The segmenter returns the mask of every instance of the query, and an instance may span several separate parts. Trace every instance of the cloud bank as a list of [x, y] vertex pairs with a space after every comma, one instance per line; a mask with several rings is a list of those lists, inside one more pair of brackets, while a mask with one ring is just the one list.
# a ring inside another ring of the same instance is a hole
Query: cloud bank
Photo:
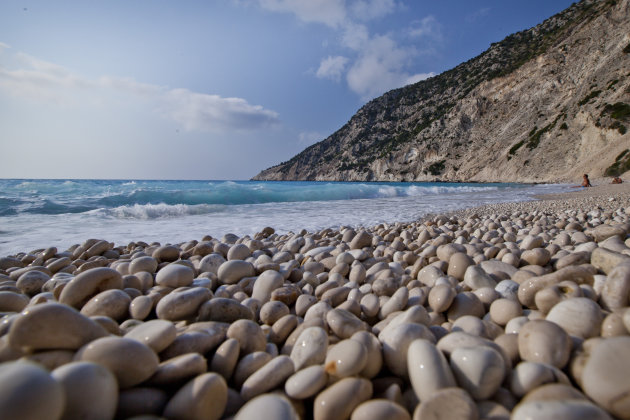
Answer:
[[259, 105], [253, 105], [241, 98], [233, 98], [192, 91], [184, 88], [172, 88], [139, 82], [133, 79], [104, 76], [97, 79], [91, 79], [75, 73], [63, 67], [20, 52], [8, 54], [9, 47], [5, 44], [0, 43], [0, 89], [11, 95], [39, 102], [51, 102], [57, 105], [72, 106], [75, 94], [83, 94], [93, 98], [102, 98], [108, 96], [103, 94], [114, 93], [146, 100], [159, 115], [178, 124], [186, 131], [254, 130], [279, 124], [279, 115], [274, 111], [266, 109]]
[[[251, 4], [255, 4], [266, 10], [274, 12], [291, 13], [302, 22], [323, 24], [337, 31], [339, 35], [339, 46], [347, 50], [348, 54], [323, 57], [315, 73], [315, 77], [339, 82], [344, 78], [350, 90], [359, 95], [362, 100], [368, 100], [390, 90], [431, 77], [434, 73], [413, 73], [408, 71], [412, 58], [420, 54], [414, 46], [401, 46], [392, 34], [379, 34], [371, 35], [367, 23], [394, 13], [401, 6], [394, 0], [245, 0]], [[440, 23], [432, 16], [428, 16], [412, 24], [404, 33], [404, 37], [415, 41], [422, 39], [432, 43], [439, 43], [442, 38]], [[425, 51], [434, 51], [431, 47]]]

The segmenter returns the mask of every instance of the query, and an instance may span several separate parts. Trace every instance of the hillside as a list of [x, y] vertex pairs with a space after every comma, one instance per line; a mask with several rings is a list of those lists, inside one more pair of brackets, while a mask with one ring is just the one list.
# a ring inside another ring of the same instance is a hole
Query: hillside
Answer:
[[609, 175], [629, 168], [630, 129], [630, 0], [583, 0], [533, 28], [513, 34], [494, 44], [482, 54], [438, 76], [388, 92], [364, 105], [342, 128], [324, 140], [309, 147], [288, 161], [262, 171], [254, 179], [263, 180], [415, 181], [544, 182], [579, 180], [584, 172], [601, 177], [609, 166]]

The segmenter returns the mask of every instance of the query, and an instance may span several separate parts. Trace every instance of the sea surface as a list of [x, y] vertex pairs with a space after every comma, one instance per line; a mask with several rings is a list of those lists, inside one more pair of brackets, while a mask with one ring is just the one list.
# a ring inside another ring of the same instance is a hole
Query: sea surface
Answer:
[[40, 180], [0, 179], [0, 257], [51, 246], [64, 250], [89, 238], [104, 239], [123, 246], [132, 241], [175, 243], [201, 238], [206, 235], [220, 237], [227, 233], [250, 236], [269, 225], [281, 233], [304, 229], [311, 231], [328, 227], [351, 226], [370, 226], [382, 223], [413, 221], [428, 213], [440, 213], [489, 203], [531, 200], [535, 194], [569, 191], [569, 185], [552, 184], [546, 185], [455, 183], [380, 183], [308, 182], [217, 181], [95, 180]]

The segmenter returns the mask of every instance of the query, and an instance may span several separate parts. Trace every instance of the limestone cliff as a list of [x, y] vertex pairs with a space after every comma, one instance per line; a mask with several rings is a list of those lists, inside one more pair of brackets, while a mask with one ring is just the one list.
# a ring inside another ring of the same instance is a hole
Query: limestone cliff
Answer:
[[583, 0], [535, 27], [509, 36], [477, 57], [437, 76], [387, 93], [363, 106], [343, 127], [326, 139], [309, 147], [288, 161], [263, 171], [253, 179], [261, 180], [418, 181], [488, 181], [545, 182], [579, 180], [584, 172], [600, 177], [630, 146], [630, 90], [630, 0]]

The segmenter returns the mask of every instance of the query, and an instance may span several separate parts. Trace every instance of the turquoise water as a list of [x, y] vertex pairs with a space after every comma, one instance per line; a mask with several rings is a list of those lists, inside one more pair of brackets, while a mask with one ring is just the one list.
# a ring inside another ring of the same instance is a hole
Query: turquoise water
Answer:
[[229, 232], [241, 235], [252, 234], [266, 226], [271, 226], [280, 231], [307, 229], [311, 230], [344, 225], [371, 225], [386, 222], [415, 220], [425, 214], [447, 211], [494, 202], [527, 200], [537, 193], [564, 191], [567, 185], [480, 184], [476, 183], [376, 183], [308, 182], [219, 181], [89, 180], [0, 180], [0, 256], [47, 246], [67, 247], [90, 237], [100, 238], [119, 243], [126, 243], [133, 240], [176, 242], [198, 239], [205, 235], [220, 236]]

